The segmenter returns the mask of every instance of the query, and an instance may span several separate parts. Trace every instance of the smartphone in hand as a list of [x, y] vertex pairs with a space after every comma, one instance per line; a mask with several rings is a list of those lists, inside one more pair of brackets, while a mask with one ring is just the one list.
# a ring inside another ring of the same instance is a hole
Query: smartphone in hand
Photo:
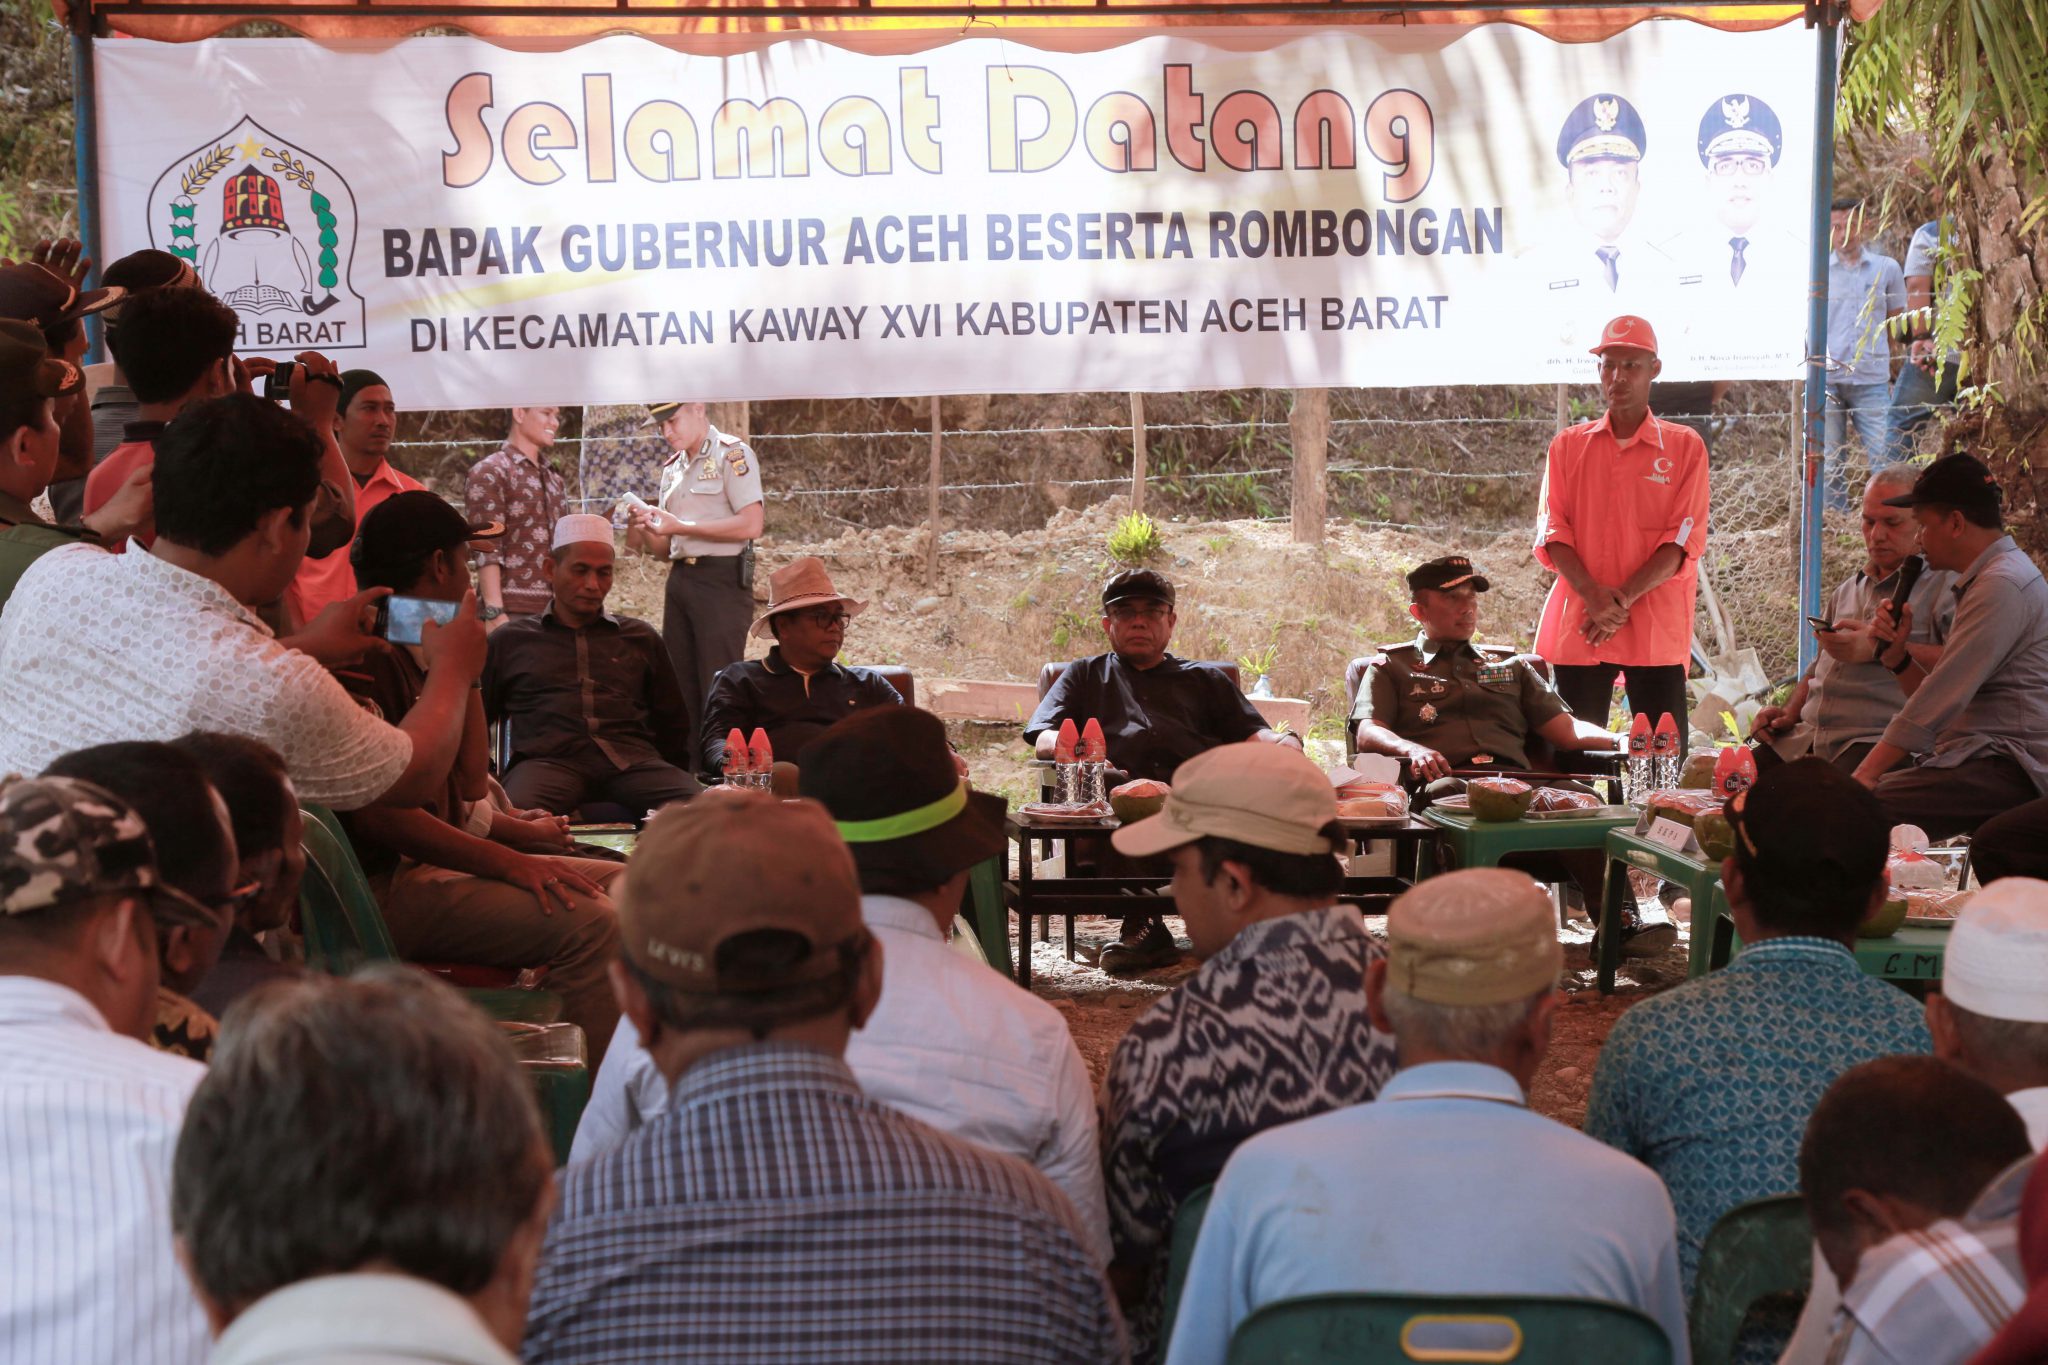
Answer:
[[1816, 633], [1831, 633], [1836, 629], [1835, 625], [1820, 617], [1808, 616], [1806, 619]]
[[424, 624], [429, 620], [444, 626], [454, 619], [460, 607], [459, 602], [394, 595], [381, 600], [378, 607], [378, 632], [392, 644], [422, 645]]

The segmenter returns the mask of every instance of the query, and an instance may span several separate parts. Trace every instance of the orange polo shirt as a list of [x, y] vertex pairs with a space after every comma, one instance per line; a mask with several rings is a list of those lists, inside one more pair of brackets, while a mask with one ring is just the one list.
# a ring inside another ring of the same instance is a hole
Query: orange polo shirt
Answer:
[[1616, 440], [1606, 415], [1557, 434], [1549, 448], [1534, 544], [1535, 559], [1546, 569], [1556, 569], [1548, 547], [1559, 542], [1573, 547], [1596, 582], [1620, 587], [1665, 543], [1681, 547], [1686, 561], [1676, 574], [1634, 603], [1624, 629], [1597, 649], [1581, 634], [1587, 615], [1584, 602], [1560, 575], [1549, 592], [1537, 633], [1535, 652], [1555, 664], [1671, 665], [1688, 662], [1693, 633], [1698, 559], [1705, 546], [1709, 507], [1708, 457], [1702, 437], [1688, 428], [1649, 416], [1627, 441]]
[[[322, 558], [305, 558], [291, 586], [286, 590], [285, 601], [294, 619], [301, 624], [309, 622], [325, 607], [354, 595], [358, 587], [349, 557], [354, 540]], [[423, 489], [423, 484], [382, 461], [367, 482], [360, 483], [355, 494], [357, 525], [381, 502], [400, 492]]]

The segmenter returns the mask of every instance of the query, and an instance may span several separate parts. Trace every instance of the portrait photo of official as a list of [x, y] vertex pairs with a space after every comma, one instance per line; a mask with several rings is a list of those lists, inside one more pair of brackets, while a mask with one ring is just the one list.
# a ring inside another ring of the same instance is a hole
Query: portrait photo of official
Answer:
[[1638, 216], [1644, 188], [1641, 170], [1650, 140], [1637, 106], [1619, 93], [1599, 92], [1580, 100], [1563, 119], [1554, 150], [1563, 174], [1563, 205], [1539, 231], [1539, 240], [1522, 251], [1521, 262], [1538, 333], [1554, 340], [1557, 353], [1583, 363], [1589, 340], [1607, 318], [1626, 312], [1657, 320], [1659, 299], [1668, 292], [1675, 270], [1666, 252], [1647, 241]]
[[1788, 322], [1796, 327], [1798, 307], [1805, 297], [1809, 265], [1806, 245], [1785, 221], [1801, 209], [1797, 184], [1789, 194], [1778, 180], [1785, 144], [1781, 121], [1768, 103], [1750, 93], [1734, 92], [1715, 99], [1704, 110], [1698, 123], [1699, 197], [1685, 212], [1692, 226], [1661, 245], [1676, 264], [1674, 299], [1677, 347], [1711, 369], [1716, 363], [1784, 349], [1769, 331]]

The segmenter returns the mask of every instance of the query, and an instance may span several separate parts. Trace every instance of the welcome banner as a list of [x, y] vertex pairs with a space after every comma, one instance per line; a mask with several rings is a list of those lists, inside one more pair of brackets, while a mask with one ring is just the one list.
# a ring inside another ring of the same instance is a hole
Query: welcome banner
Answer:
[[1608, 316], [1637, 312], [1655, 327], [1670, 378], [1792, 378], [1804, 352], [1813, 79], [1811, 37], [1795, 27], [1741, 35], [1660, 22], [1595, 45], [1561, 46], [1506, 24], [1445, 36], [1320, 31], [1244, 52], [1245, 34], [1143, 39], [1108, 51], [1069, 55], [974, 36], [917, 56], [875, 57], [801, 39], [740, 56], [700, 56], [623, 36], [554, 51], [513, 51], [468, 38], [419, 38], [380, 48], [264, 39], [97, 43], [103, 246], [108, 259], [145, 246], [179, 252], [242, 318], [245, 350], [284, 356], [309, 347], [385, 372], [415, 407], [1006, 392], [1546, 382], [1591, 378], [1587, 349]]

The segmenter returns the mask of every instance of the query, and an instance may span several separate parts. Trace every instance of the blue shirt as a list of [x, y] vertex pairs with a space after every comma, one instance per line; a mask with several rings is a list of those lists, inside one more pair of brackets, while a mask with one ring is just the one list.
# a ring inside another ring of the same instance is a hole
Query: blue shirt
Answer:
[[1866, 975], [1842, 944], [1818, 937], [1788, 936], [1746, 946], [1726, 968], [1636, 1004], [1620, 1017], [1599, 1054], [1584, 1132], [1644, 1162], [1664, 1179], [1677, 1214], [1679, 1253], [1689, 1293], [1701, 1245], [1716, 1221], [1741, 1202], [1798, 1191], [1797, 1152], [1810, 1113], [1829, 1085], [1848, 1068], [1881, 1056], [1932, 1051], [1921, 1006], [1897, 987]]
[[1829, 255], [1828, 340], [1829, 384], [1889, 384], [1889, 349], [1883, 326], [1889, 313], [1905, 309], [1906, 298], [1903, 274], [1898, 262], [1865, 246], [1854, 264], [1847, 263], [1837, 251]]
[[1408, 1067], [1385, 1086], [1376, 1100], [1277, 1128], [1244, 1142], [1224, 1170], [1203, 1223], [1169, 1345], [1167, 1365], [1222, 1365], [1234, 1330], [1254, 1309], [1279, 1300], [1324, 1293], [1525, 1294], [1596, 1298], [1638, 1308], [1665, 1327], [1676, 1365], [1686, 1365], [1689, 1348], [1669, 1199], [1652, 1171], [1529, 1108], [1518, 1084], [1500, 1068], [1465, 1061]]

